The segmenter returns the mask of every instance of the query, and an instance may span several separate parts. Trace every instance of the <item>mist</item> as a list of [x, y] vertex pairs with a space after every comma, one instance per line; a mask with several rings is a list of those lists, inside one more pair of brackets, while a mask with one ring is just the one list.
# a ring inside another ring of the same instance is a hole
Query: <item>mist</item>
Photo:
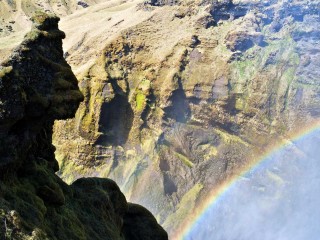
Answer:
[[212, 204], [196, 223], [185, 238], [188, 240], [203, 239], [226, 240], [314, 240], [319, 239], [320, 233], [320, 224], [319, 220], [320, 216], [320, 147], [320, 130], [316, 130], [271, 155], [256, 167], [237, 180], [216, 202]]

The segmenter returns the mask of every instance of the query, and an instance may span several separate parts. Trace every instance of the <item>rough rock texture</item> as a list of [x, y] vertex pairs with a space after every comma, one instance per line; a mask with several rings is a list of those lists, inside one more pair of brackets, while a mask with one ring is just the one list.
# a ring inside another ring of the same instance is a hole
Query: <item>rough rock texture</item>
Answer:
[[[70, 183], [81, 176], [108, 176], [117, 181], [130, 200], [146, 205], [169, 232], [174, 233], [185, 219], [193, 215], [193, 210], [209, 192], [251, 160], [259, 157], [268, 146], [286, 138], [298, 129], [319, 120], [320, 89], [319, 54], [319, 1], [197, 1], [176, 1], [151, 1], [141, 4], [117, 18], [120, 24], [107, 27], [113, 35], [105, 41], [105, 49], [87, 69], [81, 68], [85, 53], [80, 60], [78, 52], [89, 48], [91, 39], [76, 48], [69, 48], [67, 59], [74, 69], [81, 69], [77, 75], [85, 97], [74, 119], [55, 124], [55, 137], [56, 153], [61, 166], [60, 175]], [[128, 19], [148, 15], [147, 19], [142, 18], [133, 25], [126, 25]], [[99, 25], [99, 31], [103, 32], [103, 25]], [[90, 36], [89, 30], [85, 35]]]
[[0, 239], [96, 239], [134, 239], [159, 239], [167, 239], [167, 234], [157, 223], [154, 217], [144, 208], [138, 205], [128, 204], [124, 196], [114, 181], [107, 179], [89, 178], [77, 180], [70, 186], [63, 182], [55, 173], [59, 168], [54, 155], [55, 148], [52, 144], [52, 135], [54, 120], [72, 118], [84, 96], [79, 90], [77, 80], [63, 56], [62, 43], [65, 34], [58, 29], [59, 18], [42, 13], [38, 13], [33, 19], [34, 24], [32, 30], [26, 36], [24, 41], [13, 53], [10, 58], [1, 64], [0, 71], [0, 196]]
[[70, 1], [58, 0], [9, 0], [2, 0], [0, 3], [0, 36], [7, 35], [10, 33], [18, 31], [25, 28], [27, 23], [29, 26], [28, 20], [35, 12], [36, 10], [40, 10], [46, 12], [54, 13], [60, 16], [65, 16], [74, 12], [98, 3], [104, 1], [100, 0], [87, 0], [83, 1], [75, 0]]
[[113, 5], [115, 1], [124, 1], [120, 0], [110, 0], [106, 1], [102, 0], [87, 0], [83, 1], [75, 0], [67, 0], [69, 1], [61, 0], [1, 0], [0, 3], [0, 58], [5, 58], [9, 56], [12, 49], [19, 45], [23, 39], [24, 35], [30, 30], [32, 24], [31, 17], [36, 11], [41, 11], [54, 14], [60, 17], [64, 17], [69, 15], [75, 12], [80, 12], [88, 7], [92, 7], [98, 3], [105, 3], [111, 5]]

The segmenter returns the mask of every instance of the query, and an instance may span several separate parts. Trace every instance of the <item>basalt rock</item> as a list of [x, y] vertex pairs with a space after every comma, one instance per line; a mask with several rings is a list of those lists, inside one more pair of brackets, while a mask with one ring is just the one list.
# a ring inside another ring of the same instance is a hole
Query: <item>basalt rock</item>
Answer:
[[[73, 117], [80, 103], [83, 99], [83, 95], [79, 90], [77, 80], [63, 56], [62, 43], [65, 34], [58, 29], [59, 18], [39, 12], [33, 19], [34, 25], [22, 43], [12, 54], [10, 58], [3, 62], [0, 69], [0, 163], [0, 239], [90, 239], [127, 239], [138, 232], [139, 239], [167, 239], [167, 235], [147, 210], [140, 206], [133, 207], [127, 203], [126, 199], [115, 182], [111, 180], [94, 178], [79, 179], [70, 186], [63, 182], [55, 173], [59, 169], [54, 154], [55, 148], [52, 144], [52, 128], [54, 121]], [[135, 217], [138, 222], [132, 224]], [[131, 209], [140, 209], [136, 211]]]

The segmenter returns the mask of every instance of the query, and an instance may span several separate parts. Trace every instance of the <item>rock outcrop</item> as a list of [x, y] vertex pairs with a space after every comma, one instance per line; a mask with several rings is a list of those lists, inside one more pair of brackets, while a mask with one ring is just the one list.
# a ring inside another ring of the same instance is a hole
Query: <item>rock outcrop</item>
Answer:
[[167, 239], [167, 234], [158, 224], [154, 217], [144, 208], [138, 205], [127, 203], [126, 199], [115, 182], [111, 180], [94, 178], [79, 179], [69, 186], [54, 173], [60, 169], [54, 155], [55, 148], [52, 144], [53, 121], [72, 118], [84, 96], [79, 90], [77, 80], [68, 64], [63, 57], [62, 40], [66, 35], [58, 29], [59, 18], [39, 12], [33, 19], [34, 24], [31, 31], [26, 36], [23, 42], [12, 54], [7, 60], [2, 62], [0, 70], [0, 239], [68, 239], [72, 240], [85, 239], [160, 239]]
[[[194, 208], [206, 197], [209, 191], [234, 174], [251, 160], [260, 156], [268, 146], [320, 118], [319, 111], [320, 98], [319, 75], [319, 3], [315, 1], [255, 1], [245, 0], [205, 1], [190, 0], [186, 1], [147, 1], [121, 14], [112, 16], [113, 25], [108, 25], [109, 32], [114, 31], [112, 37], [105, 39], [105, 48], [85, 70], [82, 65], [87, 60], [85, 52], [92, 44], [89, 29], [85, 34], [85, 40], [73, 47], [68, 48], [68, 61], [76, 71], [85, 98], [74, 119], [55, 124], [54, 139], [61, 168], [59, 173], [69, 183], [82, 176], [108, 176], [116, 180], [130, 200], [141, 203], [151, 209], [166, 229], [172, 234], [188, 216], [192, 216]], [[103, 26], [99, 24], [99, 31], [103, 33]], [[100, 33], [94, 32], [93, 36], [97, 38]], [[79, 52], [84, 53], [80, 59]]]

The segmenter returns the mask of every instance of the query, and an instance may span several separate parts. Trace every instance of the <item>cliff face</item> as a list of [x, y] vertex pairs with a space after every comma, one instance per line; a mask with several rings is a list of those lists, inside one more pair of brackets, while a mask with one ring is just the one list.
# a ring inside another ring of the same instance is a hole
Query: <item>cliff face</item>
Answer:
[[77, 80], [63, 56], [62, 43], [65, 34], [58, 29], [59, 18], [39, 13], [33, 19], [34, 24], [31, 31], [27, 34], [23, 42], [0, 67], [0, 196], [0, 239], [167, 239], [167, 234], [158, 224], [150, 212], [138, 205], [128, 203], [116, 184], [113, 180], [95, 178], [79, 179], [70, 186], [63, 182], [55, 173], [59, 168], [54, 155], [55, 148], [52, 144], [53, 121], [73, 117], [84, 95], [79, 91]]
[[33, 15], [36, 10], [40, 10], [44, 12], [49, 12], [54, 13], [60, 16], [65, 16], [74, 12], [77, 10], [81, 10], [98, 3], [103, 1], [99, 0], [87, 0], [83, 1], [79, 0], [72, 1], [54, 0], [4, 0], [0, 2], [0, 13], [1, 17], [0, 22], [0, 36], [6, 35], [25, 29], [26, 24], [31, 26], [31, 23], [27, 20]]
[[[91, 30], [85, 31], [82, 43], [72, 47], [68, 41], [68, 62], [77, 70], [79, 82], [85, 98], [73, 120], [59, 121], [55, 126], [54, 142], [57, 148], [56, 153], [61, 166], [60, 175], [70, 183], [81, 176], [109, 176], [117, 181], [130, 200], [147, 205], [169, 232], [173, 232], [205, 196], [209, 190], [214, 188], [253, 158], [257, 158], [269, 144], [285, 138], [297, 129], [319, 119], [319, 32], [317, 28], [319, 21], [319, 3], [304, 1], [172, 1], [152, 1], [142, 4], [137, 1], [136, 6], [112, 16], [107, 23], [111, 36], [103, 40], [105, 47], [94, 63], [91, 55], [86, 58], [85, 50], [92, 46]], [[106, 36], [102, 25], [98, 22], [100, 34], [96, 31], [93, 37]], [[81, 65], [89, 59], [93, 63], [84, 70]], [[128, 26], [130, 17], [136, 21]], [[138, 21], [134, 16], [142, 16]], [[80, 59], [79, 52], [84, 53]]]
[[12, 49], [20, 44], [23, 39], [24, 35], [30, 30], [32, 23], [30, 19], [35, 12], [39, 10], [44, 12], [51, 13], [55, 14], [60, 17], [66, 16], [74, 12], [84, 10], [91, 6], [104, 1], [98, 0], [84, 0], [86, 1], [78, 0], [67, 1], [63, 0], [2, 0], [0, 3], [0, 58], [5, 58], [10, 55]]

